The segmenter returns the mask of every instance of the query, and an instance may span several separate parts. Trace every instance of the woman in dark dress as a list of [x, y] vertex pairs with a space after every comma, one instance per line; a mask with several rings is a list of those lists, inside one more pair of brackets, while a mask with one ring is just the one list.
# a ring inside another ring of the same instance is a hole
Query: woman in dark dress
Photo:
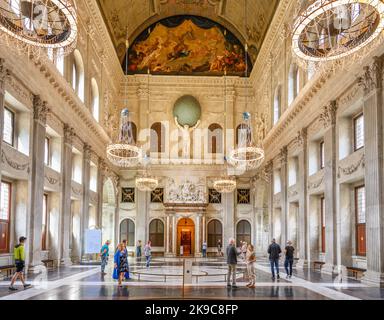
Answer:
[[114, 265], [118, 275], [118, 283], [119, 287], [122, 287], [122, 282], [125, 276], [128, 271], [128, 253], [124, 245], [123, 244], [119, 244], [116, 252], [114, 258]]

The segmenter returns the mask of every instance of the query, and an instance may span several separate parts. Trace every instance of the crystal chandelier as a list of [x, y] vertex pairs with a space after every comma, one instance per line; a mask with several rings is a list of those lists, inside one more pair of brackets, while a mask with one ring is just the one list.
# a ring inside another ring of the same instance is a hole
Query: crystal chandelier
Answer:
[[[235, 177], [228, 174], [228, 164], [226, 164], [225, 167], [225, 172], [222, 177], [215, 179], [213, 183], [213, 187], [217, 192], [222, 193], [231, 193], [235, 190], [237, 185]], [[226, 156], [223, 160], [227, 161]]]
[[298, 16], [295, 21], [292, 29], [292, 47], [293, 51], [297, 57], [305, 62], [320, 63], [331, 61], [338, 61], [360, 51], [364, 48], [371, 49], [381, 41], [372, 41], [379, 37], [384, 28], [384, 3], [380, 0], [312, 0], [302, 2]]
[[12, 48], [23, 52], [31, 50], [35, 54], [41, 50], [50, 50], [57, 56], [66, 54], [70, 52], [75, 48], [78, 33], [77, 28], [77, 20], [76, 11], [73, 0], [0, 0], [0, 41]]
[[120, 131], [118, 141], [107, 146], [107, 157], [110, 162], [116, 166], [123, 168], [127, 168], [137, 166], [140, 162], [142, 158], [142, 150], [138, 147], [135, 144], [132, 128], [132, 124], [129, 120], [129, 113], [128, 109], [123, 109], [121, 113], [120, 126]]
[[136, 178], [136, 187], [141, 191], [152, 191], [156, 189], [159, 183], [157, 178], [153, 177], [150, 176], [148, 172], [147, 167], [150, 161], [149, 157], [145, 155], [143, 162], [144, 168], [143, 172], [140, 176]]

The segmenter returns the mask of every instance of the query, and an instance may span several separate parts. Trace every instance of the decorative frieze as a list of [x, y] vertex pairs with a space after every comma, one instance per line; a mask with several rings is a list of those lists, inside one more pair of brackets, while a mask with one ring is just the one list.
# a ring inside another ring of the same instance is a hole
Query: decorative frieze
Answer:
[[8, 165], [9, 166], [13, 169], [19, 171], [26, 171], [29, 175], [30, 169], [29, 163], [21, 164], [14, 161], [9, 157], [6, 154], [2, 148], [1, 153], [1, 162]]
[[52, 177], [46, 174], [45, 173], [45, 178], [46, 180], [50, 185], [54, 185], [59, 184], [60, 180], [59, 178]]
[[347, 176], [351, 175], [357, 171], [358, 171], [359, 168], [363, 168], [364, 170], [365, 164], [365, 154], [363, 153], [360, 158], [357, 162], [350, 165], [346, 167], [343, 167], [339, 166], [338, 169], [337, 177], [339, 178], [342, 176]]
[[9, 71], [6, 67], [5, 64], [4, 59], [0, 58], [0, 92], [3, 92], [4, 90], [5, 82], [9, 76], [10, 75]]
[[325, 176], [321, 177], [322, 178], [314, 182], [309, 182], [308, 185], [308, 190], [311, 190], [319, 188], [323, 183], [324, 181], [324, 177]]
[[364, 67], [364, 72], [362, 76], [358, 78], [358, 82], [359, 86], [363, 89], [365, 95], [369, 94], [372, 90], [376, 89], [382, 85], [382, 66], [383, 64], [382, 59], [375, 57], [373, 62], [372, 65]]

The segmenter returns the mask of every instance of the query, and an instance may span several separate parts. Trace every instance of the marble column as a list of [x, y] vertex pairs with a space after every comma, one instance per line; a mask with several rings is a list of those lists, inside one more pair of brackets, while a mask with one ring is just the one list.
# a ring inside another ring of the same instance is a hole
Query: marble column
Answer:
[[176, 214], [173, 214], [172, 217], [172, 252], [173, 256], [176, 256], [177, 254], [177, 219]]
[[170, 231], [171, 233], [170, 222], [170, 214], [168, 213], [166, 213], [165, 220], [165, 257], [170, 256], [170, 240], [171, 236]]
[[201, 214], [197, 214], [196, 219], [195, 237], [195, 256], [197, 257], [201, 257], [201, 238], [200, 234], [201, 230]]
[[114, 226], [114, 247], [116, 248], [120, 240], [125, 240], [123, 239], [119, 239], [120, 227], [120, 206], [121, 192], [120, 179], [118, 176], [114, 176], [112, 180], [114, 185], [116, 194], [115, 195], [115, 205]]
[[105, 164], [102, 158], [99, 158], [98, 164], [97, 185], [97, 193], [98, 195], [96, 213], [96, 223], [97, 228], [101, 229], [102, 227], [102, 220], [103, 200], [103, 184], [105, 176], [105, 173], [103, 169], [105, 166]]
[[366, 203], [366, 225], [367, 271], [363, 278], [363, 282], [369, 284], [377, 286], [384, 287], [384, 182], [384, 165], [383, 154], [384, 150], [383, 135], [383, 120], [384, 115], [383, 108], [383, 58], [379, 58], [375, 57], [372, 65], [364, 68], [364, 75], [359, 79], [359, 83], [362, 87], [364, 91], [364, 125], [365, 147], [365, 181]]
[[205, 229], [207, 228], [206, 223], [206, 215], [205, 212], [202, 216], [202, 243], [205, 242], [207, 242], [206, 235], [207, 230]]
[[149, 240], [148, 227], [149, 229], [148, 218], [148, 192], [142, 191], [141, 191], [137, 188], [136, 187], [137, 197], [137, 209], [136, 224], [136, 228], [138, 236], [138, 240], [142, 240], [143, 243], [145, 243]]
[[298, 157], [299, 174], [298, 181], [299, 202], [298, 225], [298, 256], [299, 260], [295, 267], [303, 268], [309, 261], [308, 248], [309, 250], [309, 232], [308, 215], [307, 208], [308, 194], [307, 190], [308, 166], [308, 152], [307, 129], [305, 128], [298, 132], [297, 141], [298, 145], [300, 149]]
[[274, 214], [274, 183], [273, 166], [273, 162], [272, 160], [267, 163], [267, 164], [265, 169], [268, 181], [269, 181], [268, 203], [268, 213], [269, 211], [268, 218], [269, 233], [268, 236], [268, 242], [271, 242], [274, 236], [274, 226], [273, 222]]
[[82, 260], [84, 257], [86, 250], [86, 233], [89, 228], [89, 214], [90, 192], [90, 172], [91, 152], [91, 148], [88, 144], [84, 144], [83, 151], [83, 164], [82, 185], [83, 189], [82, 202], [81, 228], [81, 252], [80, 256]]
[[324, 140], [325, 159], [324, 178], [324, 182], [325, 190], [324, 194], [325, 198], [325, 219], [326, 223], [325, 228], [325, 245], [326, 249], [325, 256], [325, 264], [322, 269], [322, 272], [329, 274], [335, 271], [335, 267], [338, 263], [337, 254], [337, 245], [339, 236], [337, 227], [338, 215], [336, 196], [337, 191], [336, 186], [336, 161], [337, 157], [336, 144], [336, 130], [337, 108], [337, 101], [331, 101], [328, 105], [324, 107], [323, 111], [320, 117], [325, 129]]
[[148, 121], [149, 112], [149, 108], [148, 103], [149, 103], [148, 98], [149, 91], [148, 84], [140, 84], [140, 86], [137, 91], [137, 94], [139, 98], [138, 124], [137, 128], [140, 128], [140, 134], [138, 131], [138, 140], [142, 146], [146, 146], [143, 150], [144, 154], [148, 152], [150, 147], [148, 143], [149, 142], [149, 138], [148, 134], [145, 136], [141, 136], [142, 134], [143, 128], [150, 128], [150, 125]]
[[281, 246], [284, 247], [287, 240], [288, 234], [288, 213], [289, 209], [288, 196], [288, 151], [286, 145], [280, 150], [281, 173], [281, 230]]
[[70, 238], [72, 237], [71, 222], [71, 195], [72, 173], [72, 147], [74, 135], [74, 129], [65, 124], [64, 127], [64, 134], [62, 146], [62, 156], [61, 169], [62, 177], [61, 200], [60, 235], [59, 233], [61, 246], [60, 255], [60, 261], [62, 265], [71, 265], [70, 248]]
[[[10, 72], [6, 69], [5, 65], [4, 60], [0, 58], [0, 156], [2, 152], [3, 131], [4, 119], [4, 113], [5, 93], [5, 82]], [[1, 169], [0, 171], [0, 182], [1, 180]]]
[[224, 211], [223, 228], [224, 226], [223, 237], [223, 248], [225, 248], [230, 238], [236, 238], [235, 227], [235, 195], [236, 189], [234, 192], [222, 194], [222, 200]]
[[34, 96], [33, 101], [33, 124], [31, 142], [31, 159], [29, 189], [29, 195], [30, 213], [28, 221], [28, 225], [27, 246], [26, 250], [29, 259], [28, 262], [29, 269], [41, 265], [41, 246], [43, 210], [44, 184], [44, 144], [46, 133], [46, 122], [48, 110], [47, 103], [38, 96]]

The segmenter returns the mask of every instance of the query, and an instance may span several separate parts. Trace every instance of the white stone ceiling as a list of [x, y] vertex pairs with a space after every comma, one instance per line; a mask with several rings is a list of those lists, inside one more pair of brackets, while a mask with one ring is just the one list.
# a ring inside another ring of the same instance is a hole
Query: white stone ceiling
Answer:
[[[247, 39], [250, 49], [250, 53], [253, 61], [257, 56], [257, 52], [261, 46], [263, 40], [274, 13], [279, 0], [98, 0], [98, 2], [117, 52], [118, 57], [122, 62], [125, 52], [125, 42], [127, 26], [131, 44], [135, 38], [150, 25], [164, 18], [176, 15], [196, 15], [208, 18], [221, 24], [237, 36], [241, 40]], [[247, 19], [244, 18], [247, 11]], [[245, 11], [245, 5], [247, 5], [247, 10]]]

